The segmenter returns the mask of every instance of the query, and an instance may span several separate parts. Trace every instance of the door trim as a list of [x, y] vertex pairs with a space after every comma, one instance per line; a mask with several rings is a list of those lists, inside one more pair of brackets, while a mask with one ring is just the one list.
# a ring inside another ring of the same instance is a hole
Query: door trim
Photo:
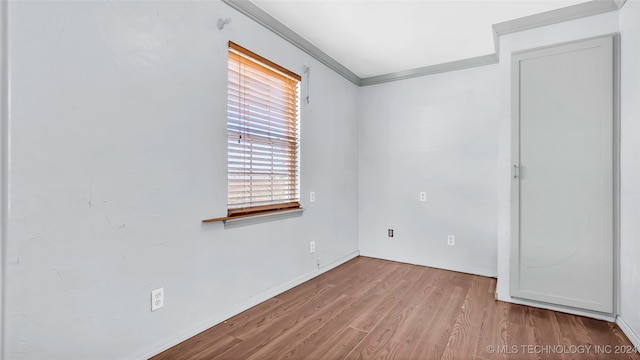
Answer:
[[[620, 41], [618, 33], [609, 34], [512, 52], [511, 57], [511, 189], [510, 196], [511, 200], [510, 223], [511, 227], [510, 240], [510, 274], [509, 295], [519, 302], [565, 308], [569, 310], [614, 316], [618, 312], [619, 304], [619, 223], [620, 201], [620, 102]], [[611, 206], [612, 220], [612, 293], [612, 312], [607, 312], [552, 303], [542, 299], [534, 299], [518, 294], [519, 272], [518, 262], [520, 247], [520, 220], [519, 216], [520, 196], [520, 178], [514, 176], [513, 166], [516, 166], [519, 174], [520, 164], [520, 115], [519, 80], [520, 70], [519, 63], [522, 59], [517, 55], [582, 43], [600, 39], [611, 39], [612, 55], [612, 140], [612, 202]]]

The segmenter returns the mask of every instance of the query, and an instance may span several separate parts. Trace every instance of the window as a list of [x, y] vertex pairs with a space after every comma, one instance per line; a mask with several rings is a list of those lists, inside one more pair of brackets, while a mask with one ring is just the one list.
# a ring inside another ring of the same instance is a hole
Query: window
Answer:
[[271, 62], [232, 42], [229, 42], [228, 83], [228, 217], [239, 216], [299, 208], [299, 90], [300, 76]]

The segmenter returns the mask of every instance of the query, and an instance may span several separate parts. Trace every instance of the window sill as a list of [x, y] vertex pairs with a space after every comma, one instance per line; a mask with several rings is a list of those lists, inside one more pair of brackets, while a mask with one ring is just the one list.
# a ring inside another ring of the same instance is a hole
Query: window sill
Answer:
[[301, 216], [304, 210], [303, 208], [297, 208], [295, 209], [281, 210], [256, 214], [252, 214], [234, 217], [228, 217], [212, 219], [203, 220], [203, 223], [222, 221], [224, 224], [225, 229], [248, 225], [257, 224], [277, 220]]

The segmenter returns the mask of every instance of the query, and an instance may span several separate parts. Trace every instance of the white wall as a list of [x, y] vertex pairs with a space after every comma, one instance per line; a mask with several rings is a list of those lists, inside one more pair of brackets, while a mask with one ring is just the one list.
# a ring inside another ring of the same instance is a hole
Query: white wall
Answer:
[[[619, 13], [610, 13], [502, 36], [499, 64], [366, 87], [359, 89], [291, 45], [220, 2], [12, 2], [9, 7], [10, 88], [10, 218], [6, 224], [7, 268], [5, 359], [86, 359], [143, 358], [317, 272], [316, 255], [325, 268], [361, 249], [364, 255], [499, 277], [498, 290], [501, 300], [508, 300], [510, 232], [510, 52], [622, 31], [621, 272], [620, 319], [637, 344], [640, 327], [638, 272], [640, 198], [638, 150], [639, 116], [640, 6], [638, 0], [629, 0]], [[230, 39], [297, 72], [312, 65], [311, 104], [302, 103], [302, 216], [224, 230], [222, 223], [202, 224], [200, 220], [226, 214], [226, 43]], [[165, 286], [166, 307], [152, 314], [149, 310], [150, 289]], [[218, 18], [232, 17], [232, 23], [220, 32], [215, 25]], [[446, 246], [446, 235], [457, 235], [455, 247]], [[309, 190], [317, 191], [317, 203], [307, 203]], [[309, 240], [317, 241], [317, 253], [308, 254]], [[418, 192], [427, 191], [427, 202], [418, 202]], [[386, 228], [395, 228], [395, 238], [386, 237]]]
[[612, 34], [618, 32], [618, 12], [611, 12], [594, 16], [505, 35], [500, 37], [500, 55], [499, 70], [500, 94], [499, 146], [498, 209], [498, 279], [497, 292], [500, 300], [522, 302], [509, 296], [510, 226], [511, 156], [511, 52], [529, 49], [608, 34]]
[[640, 346], [640, 308], [638, 304], [640, 300], [640, 266], [637, 261], [640, 253], [640, 165], [640, 126], [640, 70], [638, 66], [640, 62], [640, 0], [628, 0], [620, 11], [621, 53], [621, 207], [620, 220], [621, 224], [620, 235], [620, 296], [619, 323], [636, 346]]
[[[6, 359], [117, 359], [146, 357], [302, 279], [318, 274], [316, 254], [325, 267], [357, 252], [358, 145], [357, 87], [272, 33], [219, 2], [156, 2], [13, 2], [9, 4], [11, 80], [10, 216], [7, 242]], [[226, 215], [226, 117], [227, 43], [230, 39], [302, 75], [304, 65], [312, 65], [311, 104], [302, 104], [301, 182], [305, 211], [302, 216], [225, 230], [222, 223], [202, 224], [202, 219]], [[165, 308], [150, 313], [150, 290], [163, 286], [165, 290]], [[231, 17], [233, 22], [222, 31], [216, 28], [217, 19]], [[316, 190], [317, 203], [307, 204], [309, 190]], [[316, 240], [318, 252], [310, 256], [308, 241]]]
[[6, 217], [7, 213], [6, 209], [7, 203], [7, 181], [6, 176], [8, 139], [7, 134], [7, 119], [8, 87], [7, 76], [8, 60], [6, 51], [7, 43], [6, 39], [7, 35], [7, 14], [6, 12], [7, 2], [0, 2], [0, 359], [4, 351], [4, 340], [5, 316], [4, 312], [5, 276], [5, 246], [6, 228], [7, 222]]
[[[365, 87], [360, 90], [360, 157], [359, 242], [362, 255], [490, 276], [496, 276], [497, 190], [498, 97], [498, 65], [485, 66]], [[448, 234], [455, 235], [456, 244], [452, 247], [447, 245]], [[427, 202], [419, 202], [419, 191], [427, 192]], [[387, 237], [387, 228], [394, 228], [394, 238]]]

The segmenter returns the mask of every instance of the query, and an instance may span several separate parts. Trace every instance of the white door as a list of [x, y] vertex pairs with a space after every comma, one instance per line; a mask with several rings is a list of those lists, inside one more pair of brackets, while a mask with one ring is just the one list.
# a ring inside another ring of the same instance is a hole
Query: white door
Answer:
[[511, 296], [521, 298], [608, 313], [613, 313], [613, 228], [614, 116], [613, 37], [603, 37], [513, 54], [512, 59], [512, 122], [513, 127]]

